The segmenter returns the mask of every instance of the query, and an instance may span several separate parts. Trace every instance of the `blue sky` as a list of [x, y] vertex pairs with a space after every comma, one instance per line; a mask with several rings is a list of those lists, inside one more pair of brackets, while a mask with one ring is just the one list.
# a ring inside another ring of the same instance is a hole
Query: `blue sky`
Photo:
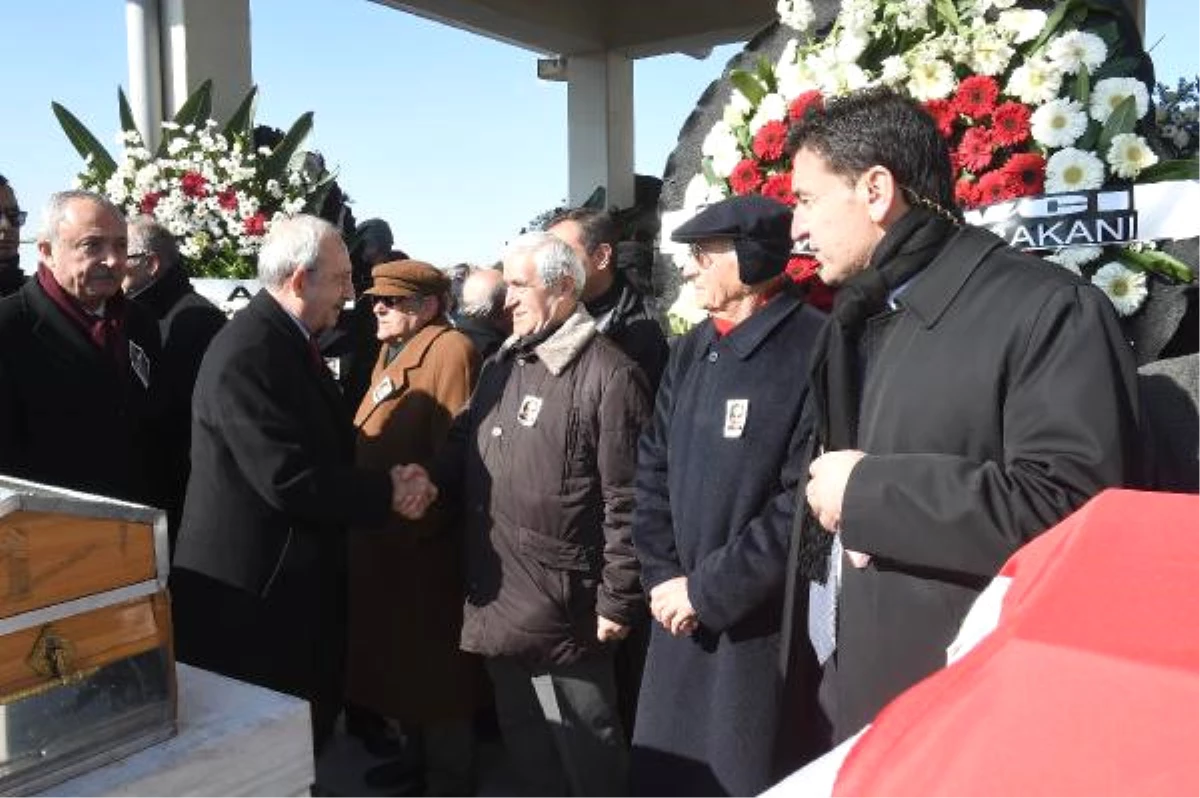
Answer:
[[[362, 0], [251, 0], [253, 73], [260, 90], [258, 121], [284, 128], [305, 110], [315, 111], [314, 130], [307, 146], [322, 152], [353, 199], [356, 218], [382, 217], [391, 222], [399, 247], [443, 267], [461, 261], [486, 263], [495, 260], [504, 242], [539, 212], [563, 202], [567, 188], [567, 85], [536, 80], [536, 54]], [[0, 94], [0, 169], [11, 181], [22, 205], [35, 216], [49, 193], [71, 184], [81, 163], [49, 110], [52, 99], [68, 107], [113, 151], [118, 124], [116, 90], [127, 83], [124, 0], [5, 0], [0, 65], [7, 82]], [[679, 54], [635, 62], [636, 169], [643, 174], [660, 175], [682, 124], [700, 95], [738, 48], [726, 45], [702, 62]], [[1200, 17], [1196, 2], [1148, 0], [1147, 40], [1161, 81], [1196, 75]], [[36, 258], [27, 246], [22, 264], [30, 270]], [[32, 237], [37, 224], [32, 217], [23, 233]]]

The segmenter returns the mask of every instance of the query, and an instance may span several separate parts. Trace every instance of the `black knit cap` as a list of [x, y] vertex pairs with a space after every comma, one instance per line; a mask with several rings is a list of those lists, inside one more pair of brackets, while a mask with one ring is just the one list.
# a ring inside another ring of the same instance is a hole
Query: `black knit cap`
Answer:
[[673, 241], [684, 243], [710, 239], [732, 239], [738, 258], [739, 279], [743, 284], [752, 285], [768, 280], [782, 273], [789, 259], [793, 244], [790, 234], [792, 211], [785, 204], [761, 195], [751, 194], [727, 198], [709, 206], [694, 217], [678, 227], [671, 235]]

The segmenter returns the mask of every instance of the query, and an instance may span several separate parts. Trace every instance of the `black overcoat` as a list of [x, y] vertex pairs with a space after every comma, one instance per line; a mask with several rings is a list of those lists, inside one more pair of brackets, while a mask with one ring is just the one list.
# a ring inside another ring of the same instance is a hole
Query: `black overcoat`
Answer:
[[[773, 750], [782, 697], [778, 667], [782, 605], [790, 529], [811, 426], [802, 412], [808, 390], [808, 353], [824, 316], [790, 296], [781, 294], [721, 339], [707, 320], [675, 344], [657, 396], [654, 420], [640, 442], [634, 536], [646, 593], [668, 579], [683, 575], [701, 627], [691, 637], [675, 638], [654, 623], [635, 727], [632, 772], [633, 795], [756, 794], [771, 784]], [[736, 418], [739, 399], [744, 401], [744, 428], [738, 434]]]
[[[331, 373], [315, 359], [298, 324], [264, 289], [217, 334], [204, 357], [194, 392], [191, 470], [175, 554], [176, 630], [182, 660], [324, 703], [336, 702], [344, 643], [346, 528], [352, 525], [368, 527], [382, 524], [390, 512], [391, 487], [387, 474], [354, 468], [354, 431]], [[214, 613], [214, 607], [237, 608], [236, 617]]]
[[1122, 485], [1134, 472], [1137, 408], [1136, 375], [1131, 348], [1124, 340], [1108, 298], [1064, 269], [1010, 249], [990, 233], [967, 227], [899, 295], [897, 308], [868, 320], [863, 342], [866, 359], [858, 448], [868, 453], [851, 474], [844, 497], [841, 534], [846, 548], [872, 555], [866, 569], [853, 568], [844, 557], [836, 667], [829, 675], [833, 683], [835, 737], [841, 739], [855, 732], [901, 691], [945, 664], [945, 652], [972, 601], [1015, 550], [1108, 486]]
[[131, 303], [126, 304], [125, 336], [146, 355], [146, 383], [128, 366], [120, 368], [46, 294], [36, 278], [28, 280], [18, 292], [0, 302], [0, 473], [88, 492], [151, 504], [160, 502], [151, 477], [161, 468], [157, 440], [162, 418], [160, 345], [157, 324], [148, 314]]

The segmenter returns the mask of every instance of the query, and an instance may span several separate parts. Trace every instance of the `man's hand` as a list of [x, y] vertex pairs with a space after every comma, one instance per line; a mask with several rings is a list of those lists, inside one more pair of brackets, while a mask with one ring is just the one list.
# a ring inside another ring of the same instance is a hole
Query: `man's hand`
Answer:
[[416, 464], [394, 466], [390, 472], [393, 490], [392, 503], [393, 510], [408, 520], [418, 520], [423, 517], [428, 508], [437, 498], [438, 490], [433, 484], [424, 468]]
[[696, 613], [690, 602], [687, 591], [687, 577], [680, 576], [666, 581], [658, 585], [650, 591], [650, 607], [653, 617], [674, 637], [690, 635], [696, 628], [698, 624]]
[[597, 615], [597, 639], [601, 642], [618, 641], [627, 637], [630, 631], [630, 627], [611, 620], [601, 615]]
[[850, 475], [857, 463], [865, 456], [864, 452], [856, 450], [842, 450], [824, 453], [811, 462], [809, 469], [809, 480], [806, 487], [806, 500], [816, 518], [826, 530], [832, 533], [840, 532], [841, 528], [842, 508], [846, 486]]

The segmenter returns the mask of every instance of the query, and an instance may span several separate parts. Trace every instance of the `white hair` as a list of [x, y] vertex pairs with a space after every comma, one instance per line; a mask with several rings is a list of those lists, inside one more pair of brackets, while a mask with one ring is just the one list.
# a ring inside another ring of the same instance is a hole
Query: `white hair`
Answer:
[[46, 241], [53, 245], [58, 242], [58, 229], [64, 219], [68, 204], [75, 201], [87, 201], [103, 207], [125, 223], [125, 215], [119, 207], [105, 196], [94, 192], [83, 190], [67, 190], [52, 194], [43, 208], [38, 236], [38, 241]]
[[504, 251], [503, 260], [506, 264], [517, 257], [530, 257], [543, 284], [547, 287], [558, 286], [565, 278], [571, 278], [574, 285], [574, 298], [578, 299], [583, 291], [586, 275], [584, 267], [574, 250], [560, 239], [548, 232], [536, 231], [522, 234], [509, 243]]
[[266, 288], [281, 288], [298, 267], [311, 272], [316, 268], [322, 238], [328, 235], [339, 236], [337, 229], [326, 220], [311, 215], [301, 214], [274, 222], [265, 237], [258, 255], [258, 278]]

